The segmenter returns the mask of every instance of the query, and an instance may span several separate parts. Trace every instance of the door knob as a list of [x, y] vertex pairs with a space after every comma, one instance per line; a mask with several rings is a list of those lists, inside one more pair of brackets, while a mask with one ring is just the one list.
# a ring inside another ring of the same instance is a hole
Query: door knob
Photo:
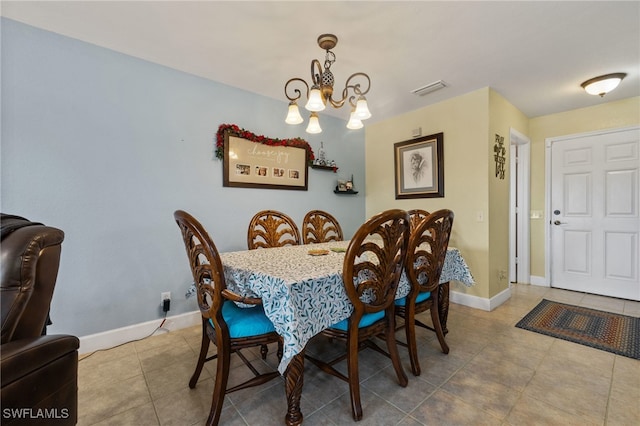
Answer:
[[558, 220], [556, 220], [552, 223], [554, 223], [554, 225], [560, 225], [564, 223]]

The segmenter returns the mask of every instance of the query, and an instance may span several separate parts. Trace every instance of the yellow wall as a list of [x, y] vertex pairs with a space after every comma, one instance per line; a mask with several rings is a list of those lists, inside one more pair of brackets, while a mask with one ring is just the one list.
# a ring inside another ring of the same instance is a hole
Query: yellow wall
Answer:
[[531, 198], [530, 203], [531, 209], [545, 212], [544, 219], [532, 219], [530, 224], [531, 234], [531, 253], [530, 262], [531, 276], [545, 277], [545, 225], [548, 220], [545, 202], [545, 139], [548, 138], [607, 129], [626, 127], [640, 124], [640, 96], [619, 101], [606, 103], [597, 106], [569, 111], [561, 113], [538, 117], [529, 120], [529, 136], [531, 140]]
[[[474, 92], [367, 126], [365, 136], [366, 174], [366, 216], [391, 208], [413, 209], [418, 208], [433, 211], [444, 208], [452, 209], [455, 214], [453, 233], [449, 244], [460, 249], [476, 280], [476, 285], [470, 288], [457, 283], [452, 289], [457, 292], [466, 293], [484, 298], [489, 298], [489, 224], [487, 220], [489, 204], [488, 176], [490, 172], [487, 154], [487, 136], [489, 132], [489, 89], [485, 88]], [[412, 129], [422, 128], [422, 136], [443, 132], [443, 142], [445, 197], [395, 200], [394, 143], [412, 139]], [[475, 220], [479, 211], [486, 218], [482, 223]]]
[[[470, 288], [456, 283], [452, 289], [457, 292], [489, 299], [508, 288], [508, 277], [499, 280], [500, 271], [509, 271], [509, 136], [511, 128], [531, 138], [531, 192], [530, 209], [546, 212], [545, 201], [545, 138], [640, 124], [640, 97], [633, 98], [592, 107], [529, 119], [499, 94], [488, 87], [477, 91], [367, 126], [365, 135], [366, 175], [366, 216], [391, 208], [435, 210], [447, 207], [455, 212], [454, 229], [450, 244], [460, 249], [476, 280], [476, 285]], [[395, 200], [394, 143], [412, 139], [412, 130], [421, 127], [423, 136], [444, 132], [444, 153], [445, 197]], [[545, 276], [545, 219], [531, 219], [530, 267], [532, 276]], [[503, 136], [506, 150], [505, 180], [495, 178], [494, 144], [496, 134]], [[484, 216], [482, 221], [477, 220], [479, 215]]]
[[[528, 134], [528, 120], [526, 116], [495, 91], [491, 90], [489, 108], [490, 112], [488, 141], [489, 173], [488, 177], [489, 187], [489, 294], [491, 298], [509, 287], [509, 229], [510, 207], [510, 162], [509, 158], [510, 152], [510, 129], [512, 128], [523, 134]], [[506, 159], [504, 179], [496, 175], [496, 170], [494, 148], [496, 144], [496, 134], [504, 138], [503, 145], [506, 149], [505, 155]]]

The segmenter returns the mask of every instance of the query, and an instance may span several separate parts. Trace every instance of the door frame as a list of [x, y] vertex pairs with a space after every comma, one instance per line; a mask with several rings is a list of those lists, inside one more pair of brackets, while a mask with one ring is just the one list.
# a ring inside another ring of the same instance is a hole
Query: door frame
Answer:
[[[509, 282], [530, 283], [530, 160], [530, 138], [510, 127], [510, 187], [509, 259]], [[516, 160], [516, 150], [514, 146], [518, 146], [518, 154]], [[516, 220], [516, 205], [517, 209], [518, 220]], [[517, 268], [516, 265], [516, 253], [517, 255]]]
[[604, 135], [608, 134], [640, 129], [640, 126], [636, 125], [633, 126], [619, 127], [561, 136], [545, 138], [545, 222], [545, 273], [544, 282], [546, 286], [551, 287], [552, 283], [551, 276], [551, 259], [552, 255], [551, 232], [551, 219], [552, 215], [551, 196], [552, 180], [551, 171], [552, 158], [551, 151], [552, 144], [565, 141], [587, 137]]

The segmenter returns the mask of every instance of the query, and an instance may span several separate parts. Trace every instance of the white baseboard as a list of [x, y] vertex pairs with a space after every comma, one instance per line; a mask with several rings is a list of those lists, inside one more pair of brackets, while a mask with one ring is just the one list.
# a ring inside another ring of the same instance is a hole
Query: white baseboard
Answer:
[[[201, 315], [199, 311], [194, 311], [174, 316], [167, 317], [162, 329], [156, 330], [162, 322], [161, 319], [145, 322], [86, 336], [80, 337], [80, 344], [79, 353], [82, 354], [88, 353], [103, 349], [108, 349], [124, 343], [144, 338], [152, 334], [156, 335], [162, 333], [172, 331], [197, 325], [201, 323]], [[503, 303], [511, 297], [510, 289], [508, 288], [497, 295], [490, 299], [482, 298], [477, 296], [451, 291], [450, 296], [450, 302], [459, 304], [473, 308], [487, 311], [491, 311]]]
[[507, 301], [511, 296], [510, 288], [507, 288], [495, 296], [489, 299], [467, 294], [451, 291], [450, 296], [450, 302], [463, 305], [469, 307], [486, 311], [491, 311]]
[[155, 320], [90, 335], [82, 337], [80, 337], [80, 344], [79, 353], [82, 354], [93, 352], [97, 350], [113, 348], [118, 345], [150, 336], [151, 334], [155, 335], [193, 326], [201, 323], [201, 315], [199, 311], [195, 311], [168, 317], [167, 317], [161, 329], [158, 328], [162, 322], [162, 319]]
[[507, 288], [490, 299], [489, 298], [489, 303], [490, 311], [494, 310], [496, 308], [504, 303], [509, 300], [511, 296], [511, 291], [509, 286], [508, 288]]
[[545, 277], [537, 276], [532, 276], [534, 275], [530, 276], [530, 284], [533, 285], [546, 287], [550, 287], [549, 283], [546, 282], [546, 278]]

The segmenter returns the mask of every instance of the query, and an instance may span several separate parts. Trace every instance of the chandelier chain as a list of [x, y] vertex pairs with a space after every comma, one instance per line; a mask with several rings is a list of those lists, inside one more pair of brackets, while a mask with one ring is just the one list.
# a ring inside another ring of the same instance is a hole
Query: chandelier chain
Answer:
[[328, 50], [326, 52], [325, 60], [324, 64], [325, 70], [329, 70], [331, 66], [335, 61], [336, 59], [335, 55], [332, 51]]

